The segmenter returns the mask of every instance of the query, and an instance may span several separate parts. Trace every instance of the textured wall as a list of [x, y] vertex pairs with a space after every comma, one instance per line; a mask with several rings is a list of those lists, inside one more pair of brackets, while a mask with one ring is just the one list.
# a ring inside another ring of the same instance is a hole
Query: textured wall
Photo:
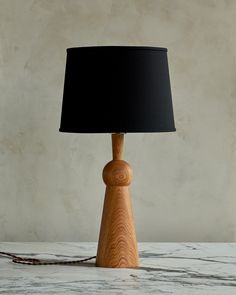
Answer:
[[236, 102], [236, 0], [60, 0], [0, 0], [0, 212], [0, 240], [13, 241], [65, 241], [97, 241], [104, 194], [104, 187], [101, 177], [101, 170], [111, 157], [110, 135], [87, 135], [63, 134], [58, 132], [59, 125], [66, 51], [67, 47], [90, 45], [144, 45], [168, 47], [170, 68], [177, 132], [166, 134], [127, 134], [126, 139], [126, 159], [133, 166], [135, 178], [131, 185], [138, 241], [236, 241]]

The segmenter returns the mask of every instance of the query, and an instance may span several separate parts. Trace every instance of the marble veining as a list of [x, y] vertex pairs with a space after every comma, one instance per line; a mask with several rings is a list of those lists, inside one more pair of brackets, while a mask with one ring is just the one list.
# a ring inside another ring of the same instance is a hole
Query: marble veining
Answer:
[[[211, 295], [236, 294], [236, 243], [139, 243], [140, 267], [136, 269], [114, 269], [98, 268], [94, 266], [94, 260], [82, 264], [72, 265], [34, 266], [21, 265], [12, 263], [10, 259], [0, 256], [0, 294], [118, 294], [192, 294], [204, 294]], [[0, 251], [7, 251], [19, 255], [37, 258], [72, 260], [96, 255], [96, 243], [6, 243], [0, 243]]]

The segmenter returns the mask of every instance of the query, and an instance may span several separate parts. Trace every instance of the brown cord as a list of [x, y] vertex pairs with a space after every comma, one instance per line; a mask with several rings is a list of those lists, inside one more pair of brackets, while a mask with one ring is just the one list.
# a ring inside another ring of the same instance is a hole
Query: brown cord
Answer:
[[56, 261], [49, 261], [37, 259], [31, 258], [25, 258], [18, 256], [15, 255], [11, 253], [5, 252], [0, 252], [0, 255], [5, 256], [11, 257], [12, 258], [12, 262], [20, 264], [33, 265], [62, 265], [73, 264], [82, 263], [92, 259], [96, 258], [96, 256], [89, 257], [84, 259], [68, 261], [64, 261], [60, 260]]

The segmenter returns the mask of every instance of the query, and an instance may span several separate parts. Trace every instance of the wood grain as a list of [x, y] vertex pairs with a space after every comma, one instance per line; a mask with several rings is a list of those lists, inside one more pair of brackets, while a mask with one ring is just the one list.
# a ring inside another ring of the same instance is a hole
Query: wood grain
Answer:
[[124, 134], [122, 133], [116, 133], [111, 135], [112, 137], [112, 148], [113, 160], [119, 160], [123, 159], [123, 155], [124, 139]]
[[123, 134], [112, 134], [113, 160], [106, 165], [103, 171], [103, 179], [106, 185], [106, 189], [100, 233], [96, 261], [96, 266], [105, 267], [114, 267], [118, 268], [133, 267], [138, 267], [139, 263], [138, 252], [133, 217], [131, 200], [128, 186], [131, 182], [132, 178], [132, 170], [128, 163], [122, 160], [124, 136]]

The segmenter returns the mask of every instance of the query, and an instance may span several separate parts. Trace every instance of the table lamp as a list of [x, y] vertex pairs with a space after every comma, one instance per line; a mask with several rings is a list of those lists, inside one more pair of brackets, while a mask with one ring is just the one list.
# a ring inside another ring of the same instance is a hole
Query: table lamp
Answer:
[[96, 266], [103, 267], [139, 267], [139, 260], [133, 215], [129, 191], [128, 187], [132, 179], [132, 170], [128, 163], [123, 160], [124, 133], [149, 132], [166, 132], [175, 131], [169, 75], [166, 48], [131, 46], [95, 46], [91, 47], [79, 47], [67, 49], [67, 57], [61, 119], [60, 132], [85, 133], [110, 133], [112, 137], [112, 147], [113, 159], [105, 167], [103, 171], [103, 178], [106, 188], [96, 261]]

